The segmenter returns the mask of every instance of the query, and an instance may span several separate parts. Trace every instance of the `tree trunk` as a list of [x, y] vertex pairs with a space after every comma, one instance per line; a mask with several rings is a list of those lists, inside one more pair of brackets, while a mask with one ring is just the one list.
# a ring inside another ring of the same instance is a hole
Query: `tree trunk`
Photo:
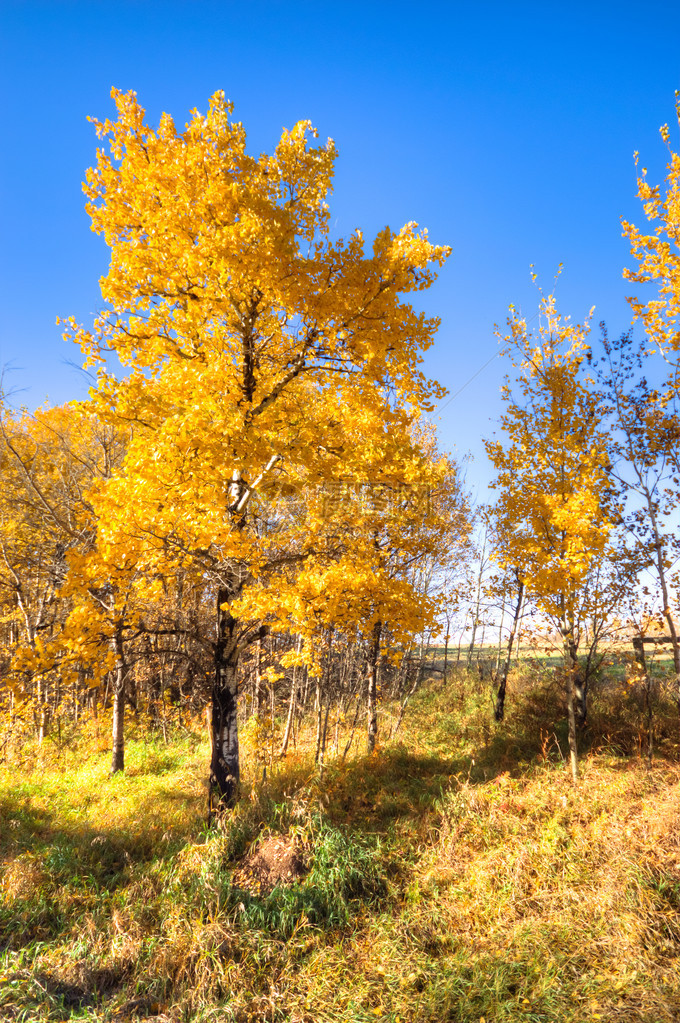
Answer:
[[447, 621], [447, 631], [445, 636], [444, 657], [442, 676], [442, 688], [446, 686], [447, 677], [448, 659], [449, 646], [450, 636], [449, 625]]
[[651, 678], [647, 668], [642, 637], [634, 637], [632, 642], [634, 650], [636, 664], [643, 684], [644, 704], [647, 733], [647, 754], [648, 768], [652, 768], [653, 748], [653, 713], [651, 695]]
[[113, 696], [112, 752], [111, 771], [111, 775], [124, 770], [124, 721], [125, 699], [123, 688], [119, 690], [116, 686]]
[[513, 645], [521, 613], [524, 595], [524, 582], [518, 579], [518, 595], [507, 645], [505, 660], [501, 672], [496, 697], [494, 712], [495, 721], [501, 722], [504, 718], [504, 709], [508, 674], [510, 669]]
[[270, 768], [273, 767], [274, 758], [275, 726], [276, 702], [274, 682], [270, 678], [269, 683], [270, 707]]
[[568, 722], [568, 737], [573, 784], [578, 784], [578, 755], [576, 721], [575, 704], [575, 685], [578, 669], [573, 633], [573, 624], [564, 620], [562, 627], [562, 634], [564, 645], [567, 708]]
[[317, 719], [316, 738], [316, 742], [315, 763], [319, 764], [321, 753], [322, 721], [322, 692], [319, 679], [317, 677], [316, 684], [316, 715]]
[[325, 751], [327, 739], [327, 732], [328, 722], [331, 700], [331, 694], [329, 689], [326, 701], [321, 738], [319, 764], [323, 767], [325, 760]]
[[587, 709], [588, 677], [582, 678], [576, 661], [576, 670], [574, 674], [574, 689], [575, 711], [576, 724], [579, 731], [583, 731], [587, 724]]
[[342, 710], [340, 697], [338, 697], [336, 703], [336, 713], [334, 731], [334, 749], [335, 755], [337, 758], [339, 751], [339, 728], [340, 718]]
[[498, 644], [496, 659], [496, 672], [500, 671], [501, 666], [501, 662], [503, 639], [503, 633], [506, 605], [505, 599], [503, 598], [501, 608], [501, 617], [499, 625]]
[[37, 698], [37, 726], [38, 744], [42, 745], [47, 734], [48, 720], [47, 685], [40, 675], [38, 679]]
[[229, 592], [225, 589], [219, 589], [217, 600], [217, 641], [215, 647], [215, 678], [212, 691], [212, 748], [209, 789], [209, 819], [222, 810], [232, 807], [236, 802], [240, 777], [240, 769], [237, 714], [238, 670], [238, 648], [236, 640], [236, 621], [227, 610], [222, 609], [222, 605], [228, 602]]
[[91, 689], [91, 709], [95, 738], [98, 744], [99, 736], [98, 698], [100, 686], [98, 686]]
[[376, 743], [378, 729], [377, 710], [377, 680], [380, 651], [381, 627], [381, 622], [379, 621], [374, 624], [368, 659], [367, 716], [367, 747], [369, 755], [374, 752]]
[[582, 679], [578, 663], [577, 648], [574, 636], [574, 625], [570, 622], [565, 639], [565, 651], [571, 679], [572, 702], [575, 724], [579, 731], [584, 731], [587, 721], [587, 680]]
[[262, 718], [263, 708], [262, 664], [262, 636], [257, 641], [255, 657], [254, 694], [254, 711], [258, 720]]
[[113, 642], [116, 659], [116, 671], [113, 698], [112, 749], [111, 775], [124, 770], [124, 721], [126, 668], [123, 641], [121, 631], [117, 630]]
[[309, 672], [305, 667], [304, 672], [304, 687], [302, 693], [302, 700], [298, 701], [297, 712], [297, 722], [293, 732], [293, 741], [295, 745], [301, 729], [306, 711], [310, 687], [309, 683], [310, 679]]
[[475, 642], [478, 620], [473, 611], [471, 612], [472, 618], [472, 627], [470, 644], [468, 648], [467, 659], [467, 667], [470, 668], [474, 651]]
[[521, 657], [521, 638], [522, 634], [521, 629], [521, 624], [526, 598], [526, 593], [524, 593], [520, 611], [517, 632], [516, 653], [515, 660], [516, 666], [519, 668]]
[[[279, 756], [283, 756], [286, 753], [290, 739], [294, 719], [297, 693], [297, 685], [298, 665], [294, 663], [292, 674], [292, 680], [288, 713], [282, 743]], [[296, 643], [296, 652], [300, 653], [302, 646], [302, 636], [299, 636]]]
[[112, 747], [111, 775], [124, 770], [124, 727], [126, 668], [122, 632], [117, 629], [113, 642], [116, 660], [115, 678], [113, 696]]

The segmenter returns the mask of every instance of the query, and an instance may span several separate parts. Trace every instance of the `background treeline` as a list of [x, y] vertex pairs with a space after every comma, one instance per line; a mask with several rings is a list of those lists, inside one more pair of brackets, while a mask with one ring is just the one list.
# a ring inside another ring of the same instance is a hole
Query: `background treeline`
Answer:
[[[91, 569], [100, 557], [97, 517], [88, 496], [119, 469], [125, 457], [126, 434], [106, 426], [76, 404], [58, 408], [3, 414], [1, 439], [3, 480], [0, 571], [3, 756], [11, 758], [46, 740], [67, 746], [80, 724], [103, 740], [113, 726], [113, 769], [124, 768], [124, 722], [126, 711], [150, 730], [166, 737], [169, 730], [209, 713], [214, 680], [218, 617], [211, 580], [182, 572], [150, 579], [133, 565], [116, 565], [116, 576], [92, 579]], [[428, 666], [429, 638], [436, 629], [434, 620], [425, 636], [396, 639], [387, 619], [365, 632], [361, 620], [350, 622], [347, 629], [322, 622], [317, 631], [313, 663], [302, 656], [303, 636], [287, 630], [272, 632], [265, 620], [250, 622], [253, 638], [239, 666], [240, 724], [255, 719], [248, 734], [265, 762], [294, 744], [303, 718], [313, 714], [316, 731], [316, 759], [323, 762], [327, 745], [346, 755], [350, 743], [376, 745], [378, 702], [386, 698], [407, 704]], [[391, 554], [396, 570], [409, 577], [417, 601], [435, 606], [434, 584], [443, 564], [453, 557], [460, 568], [473, 555], [470, 534], [472, 515], [459, 466], [447, 459], [447, 494], [425, 494], [425, 505], [446, 499], [446, 530], [440, 533], [441, 550], [402, 568], [398, 565], [399, 539], [395, 537]], [[344, 490], [329, 497], [335, 502], [360, 501], [362, 495]], [[283, 716], [283, 734], [274, 734], [271, 723]], [[340, 721], [343, 727], [343, 746], [338, 747]]]

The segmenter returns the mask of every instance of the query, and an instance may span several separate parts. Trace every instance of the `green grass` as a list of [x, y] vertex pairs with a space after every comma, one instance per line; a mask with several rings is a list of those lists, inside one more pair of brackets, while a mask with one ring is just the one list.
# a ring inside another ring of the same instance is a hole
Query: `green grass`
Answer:
[[[246, 784], [243, 800], [219, 828], [206, 829], [205, 740], [185, 732], [167, 745], [134, 741], [127, 746], [127, 775], [109, 778], [107, 754], [61, 755], [39, 771], [0, 769], [0, 1021], [23, 1021], [271, 1021], [275, 1023], [497, 1023], [611, 1020], [668, 1023], [680, 1015], [680, 771], [675, 760], [673, 709], [658, 698], [659, 758], [649, 771], [637, 753], [641, 717], [632, 691], [603, 684], [594, 693], [591, 730], [579, 788], [573, 790], [562, 758], [566, 751], [555, 674], [535, 666], [513, 676], [506, 723], [491, 721], [489, 693], [462, 678], [423, 689], [414, 700], [398, 740], [344, 765], [331, 762], [320, 776], [301, 750], [276, 766], [265, 784]], [[239, 886], [239, 865], [262, 838], [278, 834], [294, 836], [310, 869], [296, 884], [257, 892]]]

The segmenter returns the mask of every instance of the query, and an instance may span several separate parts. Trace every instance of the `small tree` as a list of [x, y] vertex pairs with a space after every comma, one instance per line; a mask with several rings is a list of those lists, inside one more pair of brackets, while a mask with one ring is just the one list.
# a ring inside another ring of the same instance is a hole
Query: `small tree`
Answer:
[[579, 603], [589, 567], [604, 551], [610, 527], [606, 444], [600, 426], [595, 396], [581, 368], [587, 351], [588, 322], [575, 327], [557, 314], [553, 295], [541, 299], [539, 332], [531, 334], [524, 319], [511, 310], [510, 333], [502, 340], [518, 371], [519, 398], [514, 398], [508, 383], [502, 390], [507, 409], [500, 422], [507, 441], [486, 441], [487, 450], [497, 474], [492, 485], [499, 493], [495, 511], [496, 557], [500, 564], [516, 572], [518, 581], [528, 589], [539, 608], [559, 626], [563, 642], [567, 685], [567, 705], [572, 775], [576, 783], [578, 773], [575, 700], [585, 715], [585, 699], [577, 663]]
[[613, 432], [611, 475], [629, 503], [626, 524], [634, 546], [638, 570], [649, 569], [658, 582], [665, 625], [671, 639], [675, 673], [680, 680], [680, 643], [673, 590], [673, 567], [680, 555], [680, 545], [677, 534], [677, 511], [680, 498], [680, 477], [678, 464], [680, 429], [677, 418], [669, 406], [669, 395], [650, 385], [643, 373], [647, 357], [647, 341], [634, 341], [629, 333], [611, 342], [604, 330], [603, 341], [605, 357], [600, 366], [599, 376], [604, 408], [608, 411]]

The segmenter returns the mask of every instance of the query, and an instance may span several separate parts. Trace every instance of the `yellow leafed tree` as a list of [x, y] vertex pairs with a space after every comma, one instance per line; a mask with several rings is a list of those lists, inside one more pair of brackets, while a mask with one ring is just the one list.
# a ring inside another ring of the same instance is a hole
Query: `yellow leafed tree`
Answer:
[[[677, 508], [680, 473], [680, 419], [677, 412], [680, 395], [680, 153], [671, 148], [671, 128], [666, 124], [659, 130], [669, 154], [665, 187], [648, 183], [646, 169], [642, 168], [637, 178], [638, 192], [650, 227], [649, 234], [624, 219], [623, 228], [638, 266], [623, 271], [625, 279], [639, 284], [655, 286], [655, 296], [646, 300], [640, 297], [629, 298], [635, 317], [641, 319], [647, 336], [648, 350], [660, 352], [670, 367], [664, 388], [650, 390], [644, 377], [630, 394], [618, 393], [618, 409], [621, 427], [626, 438], [630, 464], [637, 479], [635, 487], [646, 506], [645, 531], [648, 535], [648, 558], [655, 568], [661, 590], [662, 612], [671, 641], [680, 704], [680, 643], [675, 622], [679, 581], [672, 549], [676, 547], [677, 527], [669, 529], [664, 524]], [[649, 478], [657, 471], [667, 476], [662, 487], [661, 478], [649, 489]], [[680, 92], [676, 92], [676, 119], [680, 129]], [[622, 376], [617, 383], [625, 385], [629, 377]]]
[[[345, 239], [331, 239], [327, 203], [336, 152], [332, 141], [315, 147], [311, 126], [305, 121], [284, 132], [273, 154], [254, 157], [247, 153], [245, 131], [220, 92], [212, 98], [207, 115], [195, 112], [182, 132], [164, 114], [157, 129], [148, 126], [134, 94], [114, 93], [119, 118], [96, 125], [105, 144], [85, 184], [93, 230], [102, 233], [111, 250], [110, 270], [100, 284], [107, 306], [90, 332], [71, 323], [70, 331], [100, 375], [92, 401], [99, 415], [130, 424], [132, 433], [122, 471], [97, 495], [100, 544], [119, 548], [127, 542], [147, 574], [192, 571], [213, 582], [217, 608], [211, 785], [214, 803], [234, 800], [239, 776], [236, 706], [239, 655], [260, 633], [262, 587], [281, 577], [283, 603], [297, 567], [330, 564], [339, 554], [333, 531], [306, 496], [341, 481], [384, 486], [422, 486], [428, 460], [412, 438], [413, 423], [441, 392], [419, 369], [423, 351], [432, 343], [438, 321], [415, 312], [400, 296], [429, 286], [449, 250], [435, 246], [411, 223], [396, 234], [385, 228], [367, 253], [360, 230]], [[128, 371], [121, 380], [106, 371], [102, 358], [111, 349]], [[284, 603], [273, 610], [285, 616]]]
[[[659, 131], [669, 151], [665, 195], [659, 185], [649, 185], [646, 169], [642, 168], [638, 177], [638, 197], [642, 200], [645, 214], [651, 226], [651, 233], [645, 233], [628, 221], [623, 221], [624, 234], [629, 238], [632, 253], [638, 264], [636, 268], [624, 270], [624, 277], [632, 282], [657, 285], [658, 296], [645, 302], [637, 297], [629, 300], [636, 316], [641, 318], [649, 338], [659, 350], [676, 363], [680, 355], [680, 154], [670, 147], [670, 128], [665, 124]], [[676, 116], [680, 128], [680, 91], [676, 95]], [[673, 386], [678, 387], [677, 374]]]
[[0, 496], [0, 602], [7, 631], [2, 640], [2, 656], [6, 663], [8, 683], [17, 697], [32, 697], [39, 742], [47, 731], [50, 714], [57, 708], [59, 691], [83, 678], [85, 648], [93, 649], [91, 663], [101, 663], [101, 652], [92, 644], [99, 631], [80, 599], [89, 597], [86, 585], [77, 594], [68, 582], [74, 567], [91, 559], [95, 540], [96, 524], [90, 497], [120, 458], [125, 439], [74, 404], [35, 412], [0, 410], [0, 467], [4, 484]]
[[502, 392], [507, 406], [501, 421], [506, 440], [485, 443], [497, 474], [492, 485], [499, 493], [495, 511], [496, 556], [501, 565], [511, 569], [542, 610], [559, 625], [564, 645], [568, 691], [569, 739], [574, 780], [577, 776], [575, 697], [585, 719], [585, 697], [578, 678], [575, 627], [579, 602], [590, 566], [604, 551], [610, 529], [608, 461], [605, 440], [600, 427], [596, 397], [582, 371], [582, 363], [589, 350], [586, 341], [589, 324], [573, 325], [558, 315], [553, 296], [542, 298], [538, 332], [530, 332], [524, 319], [512, 311], [505, 345], [517, 368], [519, 394], [514, 397], [508, 384]]

